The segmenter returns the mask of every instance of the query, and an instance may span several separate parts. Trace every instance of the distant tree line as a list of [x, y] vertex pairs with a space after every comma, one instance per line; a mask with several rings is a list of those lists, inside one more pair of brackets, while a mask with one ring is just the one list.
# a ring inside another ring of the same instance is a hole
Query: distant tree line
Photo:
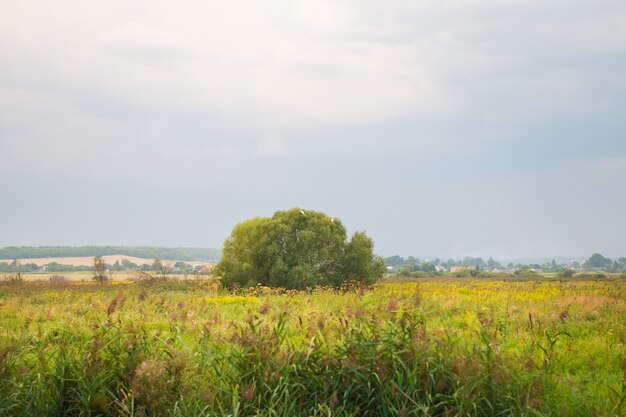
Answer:
[[24, 246], [20, 247], [8, 247], [0, 248], [0, 259], [21, 259], [36, 258], [59, 257], [90, 257], [112, 255], [122, 255], [150, 259], [177, 259], [183, 261], [194, 261], [219, 262], [221, 255], [221, 250], [210, 248], [184, 248], [178, 247], [172, 248], [164, 247], [130, 246], [81, 246], [77, 247], [57, 246], [51, 246], [31, 247]]
[[[38, 271], [41, 267], [40, 267], [33, 263], [28, 263], [22, 264], [15, 260], [9, 263], [5, 262], [0, 262], [0, 273], [8, 273], [21, 272], [25, 273]], [[55, 262], [52, 262], [46, 265], [46, 272], [61, 272], [84, 271], [90, 271], [92, 268], [88, 266], [82, 266], [62, 265]]]
[[[190, 265], [183, 261], [177, 261], [172, 268], [164, 267], [160, 259], [156, 258], [153, 262], [139, 265], [126, 259], [110, 264], [102, 263], [105, 267], [107, 272], [139, 271], [148, 272], [156, 271], [161, 272], [167, 268], [168, 273], [181, 274], [193, 273], [198, 272], [197, 268]], [[32, 263], [21, 264], [17, 258], [11, 262], [0, 262], [0, 273], [14, 273], [19, 272], [23, 273], [44, 272], [75, 272], [94, 271], [94, 266], [83, 266], [65, 265], [55, 262], [51, 262], [42, 267]]]
[[424, 260], [410, 256], [406, 259], [397, 255], [383, 259], [386, 265], [394, 268], [402, 272], [417, 272], [421, 271], [426, 273], [435, 272], [439, 265], [447, 270], [456, 266], [461, 267], [465, 266], [478, 270], [483, 270], [504, 269], [502, 265], [491, 257], [486, 262], [481, 258], [468, 257], [458, 260], [451, 259], [445, 260], [438, 259], [430, 260]]
[[613, 260], [605, 257], [598, 253], [594, 253], [582, 266], [585, 270], [604, 270], [608, 272], [617, 272], [626, 271], [626, 257], [621, 257], [617, 259]]
[[474, 269], [477, 271], [490, 271], [497, 270], [510, 272], [519, 271], [538, 271], [558, 273], [563, 273], [567, 276], [570, 272], [566, 271], [602, 271], [612, 273], [626, 271], [626, 257], [622, 257], [615, 259], [607, 258], [598, 253], [594, 253], [588, 260], [582, 263], [577, 262], [567, 263], [558, 263], [554, 260], [542, 264], [536, 263], [533, 264], [509, 263], [505, 266], [494, 260], [492, 256], [486, 261], [479, 257], [465, 257], [462, 259], [454, 259], [442, 260], [438, 259], [430, 260], [424, 260], [411, 256], [404, 258], [397, 255], [385, 258], [384, 257], [385, 265], [392, 268], [396, 272], [403, 275], [421, 275], [418, 273], [434, 273], [439, 265], [448, 271], [451, 267], [466, 267]]

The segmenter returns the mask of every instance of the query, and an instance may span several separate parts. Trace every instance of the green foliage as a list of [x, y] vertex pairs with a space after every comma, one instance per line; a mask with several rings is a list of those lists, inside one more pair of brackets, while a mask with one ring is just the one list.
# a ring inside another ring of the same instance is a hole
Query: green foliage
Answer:
[[584, 264], [583, 266], [586, 268], [607, 268], [611, 266], [612, 265], [612, 261], [598, 253], [594, 253]]
[[126, 259], [122, 259], [121, 264], [122, 269], [124, 270], [128, 270], [137, 269], [138, 267], [138, 265]]
[[407, 258], [400, 257], [398, 254], [393, 256], [384, 258], [385, 265], [388, 266], [397, 267], [417, 265], [422, 262], [420, 259], [410, 256]]
[[503, 267], [499, 262], [495, 261], [493, 257], [490, 257], [487, 262], [487, 267], [490, 269], [496, 269], [494, 268], [502, 269]]
[[604, 274], [599, 272], [581, 272], [574, 275], [576, 278], [585, 279], [604, 279], [608, 277]]
[[404, 416], [626, 416], [626, 386], [623, 341], [625, 330], [626, 295], [624, 282], [510, 282], [475, 280], [423, 281], [418, 284], [377, 285], [367, 290], [316, 289], [302, 292], [259, 288], [236, 295], [208, 288], [204, 282], [110, 285], [0, 284], [0, 416], [23, 417], [38, 416], [167, 417], [200, 416], [278, 417], [339, 416], [379, 417]]
[[348, 242], [346, 231], [340, 220], [331, 218], [323, 213], [309, 210], [305, 212], [295, 208], [287, 211], [278, 211], [270, 218], [254, 218], [236, 225], [224, 246], [222, 259], [216, 268], [216, 274], [222, 277], [223, 283], [230, 288], [234, 285], [247, 286], [262, 285], [295, 289], [309, 288], [317, 285], [338, 286], [349, 279], [369, 284], [382, 277], [385, 267], [382, 259], [373, 255], [373, 242], [364, 232], [356, 232]]
[[94, 265], [93, 269], [92, 280], [102, 284], [110, 281], [110, 274], [105, 263], [103, 258], [100, 256], [96, 256], [94, 259]]
[[576, 271], [570, 268], [567, 268], [557, 274], [559, 277], [566, 278], [571, 278], [574, 276], [575, 272]]
[[166, 280], [169, 279], [169, 275], [172, 273], [171, 268], [168, 267], [163, 264], [161, 260], [157, 258], [158, 259], [155, 259], [152, 265], [152, 270], [155, 271], [158, 276], [158, 278], [162, 280]]
[[485, 263], [483, 259], [479, 257], [477, 258], [471, 257], [467, 257], [466, 255], [462, 261], [462, 265], [465, 265], [474, 266], [477, 268], [483, 268], [487, 267], [487, 263]]

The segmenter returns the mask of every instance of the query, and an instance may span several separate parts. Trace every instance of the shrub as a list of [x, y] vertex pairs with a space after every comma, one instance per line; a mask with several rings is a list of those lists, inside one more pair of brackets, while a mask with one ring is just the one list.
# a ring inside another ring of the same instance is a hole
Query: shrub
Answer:
[[110, 281], [110, 274], [107, 269], [104, 259], [100, 256], [96, 256], [94, 259], [94, 263], [92, 279], [93, 280], [100, 283], [105, 283]]
[[576, 278], [598, 279], [603, 279], [608, 277], [605, 274], [596, 272], [582, 272], [575, 275]]
[[168, 414], [165, 411], [166, 407], [175, 401], [178, 395], [182, 385], [182, 375], [186, 365], [186, 359], [178, 353], [167, 360], [161, 359], [151, 359], [143, 361], [137, 368], [134, 373], [131, 383], [132, 392], [140, 406], [148, 411], [152, 415], [160, 416]]
[[373, 242], [364, 232], [355, 232], [351, 239], [347, 240], [346, 230], [341, 221], [319, 212], [295, 208], [287, 211], [278, 211], [270, 218], [254, 218], [238, 224], [224, 244], [223, 256], [215, 271], [225, 285], [231, 287], [236, 285], [249, 287], [259, 284], [272, 287], [282, 287], [290, 289], [306, 289], [317, 285], [328, 286], [340, 286], [344, 281], [352, 280], [370, 284], [382, 277], [386, 269], [383, 260], [373, 254]]

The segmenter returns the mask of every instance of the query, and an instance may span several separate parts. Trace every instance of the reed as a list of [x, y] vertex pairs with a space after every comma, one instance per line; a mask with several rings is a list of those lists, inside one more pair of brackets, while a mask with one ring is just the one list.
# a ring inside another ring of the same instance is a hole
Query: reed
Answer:
[[228, 293], [202, 282], [186, 282], [119, 285], [3, 283], [0, 287], [0, 416], [473, 416], [626, 415], [626, 285], [623, 281], [513, 282], [465, 280], [386, 284], [369, 288], [292, 291], [258, 288]]

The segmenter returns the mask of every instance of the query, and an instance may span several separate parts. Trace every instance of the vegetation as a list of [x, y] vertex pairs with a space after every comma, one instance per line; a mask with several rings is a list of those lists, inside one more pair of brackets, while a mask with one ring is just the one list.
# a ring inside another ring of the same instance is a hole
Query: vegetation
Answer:
[[[40, 267], [34, 263], [30, 263], [22, 264], [19, 260], [15, 260], [10, 263], [6, 262], [0, 262], [0, 273], [23, 272], [27, 273], [30, 272], [34, 272], [39, 271]], [[63, 265], [56, 262], [51, 262], [46, 265], [46, 271], [51, 272], [56, 272], [87, 271], [92, 269], [89, 267], [83, 266]]]
[[293, 289], [304, 289], [318, 285], [331, 286], [338, 286], [347, 281], [355, 281], [370, 284], [383, 276], [385, 267], [382, 259], [373, 255], [373, 241], [363, 232], [356, 232], [348, 242], [345, 228], [340, 220], [332, 218], [320, 212], [295, 208], [287, 211], [278, 211], [270, 218], [254, 218], [238, 224], [224, 244], [223, 256], [215, 271], [226, 286], [253, 286], [259, 283], [263, 285]]
[[[84, 272], [93, 271], [93, 266], [79, 265], [70, 265], [60, 264], [56, 262], [50, 262], [43, 266], [39, 266], [34, 263], [21, 264], [20, 260], [15, 260], [11, 263], [3, 262], [0, 263], [0, 273], [10, 273], [21, 272], [25, 273], [44, 272], [50, 273], [57, 272]], [[130, 271], [142, 271], [147, 272], [152, 271], [161, 273], [163, 268], [162, 262], [158, 257], [151, 263], [146, 263], [139, 265], [126, 259], [118, 260], [111, 264], [106, 264], [106, 268], [111, 272]], [[168, 273], [181, 274], [197, 273], [201, 267], [194, 267], [182, 261], [177, 261], [172, 270], [168, 269]]]
[[411, 256], [404, 258], [397, 255], [385, 258], [385, 264], [400, 275], [417, 277], [432, 274], [435, 270], [444, 271], [449, 271], [454, 267], [467, 267], [479, 271], [516, 273], [521, 270], [526, 271], [553, 273], [560, 275], [565, 273], [565, 277], [571, 276], [569, 270], [576, 272], [605, 271], [611, 273], [626, 272], [626, 257], [617, 258], [613, 260], [605, 257], [595, 252], [589, 259], [581, 264], [576, 261], [557, 263], [555, 259], [544, 263], [510, 263], [505, 266], [490, 257], [486, 262], [481, 258], [465, 257], [461, 259], [450, 259], [446, 260], [436, 259], [427, 261]]
[[558, 274], [559, 277], [564, 278], [572, 278], [575, 274], [575, 270], [570, 268], [566, 268]]
[[584, 264], [583, 266], [587, 268], [607, 268], [611, 266], [613, 262], [609, 259], [605, 257], [598, 253], [594, 253]]
[[257, 287], [236, 293], [219, 291], [212, 281], [173, 282], [156, 284], [114, 283], [104, 286], [93, 283], [69, 284], [1, 284], [0, 294], [0, 416], [468, 416], [617, 416], [626, 414], [626, 350], [626, 283], [621, 281], [575, 282], [504, 282], [485, 280], [459, 280], [380, 285], [373, 288], [316, 289], [300, 292]]
[[101, 284], [110, 281], [110, 274], [102, 257], [97, 255], [94, 259], [94, 263], [92, 279], [93, 280]]
[[184, 261], [196, 261], [217, 262], [220, 258], [220, 250], [207, 248], [183, 248], [116, 246], [86, 246], [76, 247], [54, 246], [44, 246], [40, 247], [8, 247], [0, 248], [0, 259], [21, 259], [55, 257], [87, 257], [113, 255], [124, 255], [148, 259], [174, 259]]

